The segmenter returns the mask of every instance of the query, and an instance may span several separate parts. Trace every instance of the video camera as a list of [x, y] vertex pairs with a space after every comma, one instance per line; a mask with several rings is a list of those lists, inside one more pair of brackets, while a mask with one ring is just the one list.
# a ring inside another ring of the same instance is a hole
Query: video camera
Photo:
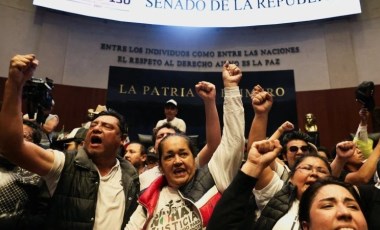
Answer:
[[[37, 114], [36, 121], [40, 124], [44, 123], [53, 105], [53, 98], [51, 92], [54, 86], [53, 84], [53, 80], [48, 78], [44, 81], [43, 79], [39, 78], [32, 77], [31, 79], [26, 82], [23, 88], [23, 97], [26, 101], [26, 105], [27, 111], [29, 118], [34, 118], [36, 112]], [[49, 111], [46, 113], [45, 115], [45, 111]]]
[[368, 109], [368, 111], [372, 111], [373, 110], [375, 106], [374, 97], [374, 91], [375, 87], [373, 82], [371, 81], [363, 81], [357, 88], [355, 93], [356, 95], [356, 101], [360, 102], [364, 107]]

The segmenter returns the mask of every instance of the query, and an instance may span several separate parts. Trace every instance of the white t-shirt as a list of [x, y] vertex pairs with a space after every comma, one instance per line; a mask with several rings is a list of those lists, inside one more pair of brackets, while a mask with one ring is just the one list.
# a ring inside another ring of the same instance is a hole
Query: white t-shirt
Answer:
[[[281, 190], [284, 184], [284, 180], [283, 182], [276, 173], [272, 174], [274, 175], [271, 181], [267, 186], [260, 190], [253, 189], [253, 193], [255, 196], [256, 203], [261, 215], [261, 212], [267, 204], [269, 201], [269, 200], [273, 198], [274, 194]], [[260, 215], [256, 216], [259, 217], [259, 216]]]
[[161, 191], [157, 206], [153, 214], [153, 217], [148, 224], [148, 229], [202, 229], [202, 224], [201, 219], [197, 212], [193, 210], [194, 206], [192, 205], [187, 205], [184, 199], [178, 194], [178, 190], [172, 188], [166, 185]]
[[[153, 216], [147, 225], [147, 229], [161, 229], [176, 230], [180, 229], [197, 230], [202, 229], [202, 222], [200, 217], [198, 213], [195, 209], [195, 206], [184, 200], [179, 194], [177, 189], [172, 188], [166, 185], [161, 191], [159, 196], [158, 203], [154, 211]], [[125, 229], [128, 230], [142, 229], [144, 225], [146, 218], [146, 213], [141, 210], [137, 210], [132, 216], [130, 222], [126, 225]], [[142, 206], [138, 206], [138, 209], [142, 209]]]
[[161, 171], [160, 171], [158, 166], [156, 166], [152, 168], [145, 171], [139, 175], [140, 187], [140, 191], [142, 191], [148, 187], [149, 187], [150, 184], [161, 175], [162, 175]]
[[[97, 196], [98, 197], [96, 205], [94, 228], [92, 229], [120, 229], [123, 222], [123, 218], [125, 209], [125, 196], [123, 191], [123, 187], [121, 182], [122, 178], [121, 170], [120, 166], [120, 162], [116, 158], [116, 164], [110, 171], [107, 175], [103, 176], [100, 175], [99, 171], [98, 171], [100, 179], [99, 188]], [[54, 150], [54, 160], [53, 167], [47, 175], [43, 177], [48, 187], [50, 194], [53, 195], [59, 181], [60, 177], [65, 161], [65, 154], [62, 152]]]

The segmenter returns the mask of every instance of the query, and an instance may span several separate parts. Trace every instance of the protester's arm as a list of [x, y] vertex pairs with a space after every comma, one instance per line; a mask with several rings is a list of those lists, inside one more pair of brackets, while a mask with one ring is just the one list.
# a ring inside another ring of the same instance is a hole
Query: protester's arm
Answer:
[[342, 171], [347, 161], [354, 153], [355, 144], [351, 141], [345, 141], [338, 143], [336, 146], [336, 156], [333, 161], [330, 165], [332, 170], [332, 176], [339, 178]]
[[129, 221], [125, 227], [124, 230], [130, 230], [143, 229], [145, 223], [147, 218], [147, 211], [143, 209], [145, 208], [139, 204], [136, 209], [132, 215], [131, 216]]
[[49, 120], [45, 121], [45, 122], [42, 127], [45, 132], [47, 133], [51, 133], [55, 130], [59, 123], [59, 119], [58, 115], [54, 115], [53, 114], [49, 115], [52, 116]]
[[244, 223], [251, 222], [245, 218], [250, 218], [253, 223], [254, 217], [250, 216], [247, 217], [247, 213], [252, 213], [251, 207], [249, 204], [250, 197], [252, 196], [252, 190], [256, 184], [257, 178], [251, 177], [239, 170], [237, 174], [229, 186], [224, 192], [221, 198], [216, 205], [211, 217], [207, 226], [207, 230], [212, 230], [227, 229], [231, 230], [244, 229]]
[[216, 98], [216, 90], [214, 85], [208, 82], [203, 81], [198, 83], [195, 87], [197, 93], [202, 99], [204, 103], [205, 108], [206, 128], [206, 144], [201, 150], [198, 154], [199, 160], [199, 166], [202, 167], [207, 164], [220, 143], [221, 139], [221, 131], [218, 112], [217, 110], [215, 98]]
[[252, 104], [255, 114], [253, 119], [251, 125], [248, 138], [247, 149], [249, 149], [254, 141], [266, 140], [266, 135], [268, 119], [269, 113], [273, 103], [273, 98], [271, 94], [265, 91], [260, 85], [256, 85], [252, 91], [251, 96]]
[[358, 128], [358, 129], [354, 138], [354, 139], [356, 138], [363, 141], [367, 141], [368, 137], [367, 126], [367, 121], [369, 116], [369, 112], [368, 109], [367, 109], [363, 107], [363, 108], [360, 109], [359, 114], [360, 118], [360, 122]]
[[269, 139], [269, 140], [273, 140], [278, 139], [281, 137], [284, 132], [293, 130], [294, 129], [294, 125], [291, 122], [287, 121], [285, 122], [279, 127], [278, 128], [272, 135]]
[[230, 186], [226, 190], [216, 206], [207, 227], [208, 230], [219, 229], [246, 229], [250, 227], [244, 225], [244, 224], [251, 223], [254, 217], [246, 214], [253, 212], [250, 210], [249, 200], [252, 194], [252, 190], [255, 186], [257, 179], [261, 175], [261, 171], [269, 165], [274, 160], [281, 149], [281, 147], [278, 141], [265, 141], [254, 142], [249, 151], [248, 158], [246, 162], [233, 180]]
[[223, 66], [222, 74], [224, 87], [223, 120], [223, 131], [221, 141], [213, 156], [208, 164], [209, 170], [215, 182], [218, 191], [223, 192], [229, 185], [240, 168], [242, 161], [245, 141], [244, 132], [244, 109], [241, 94], [238, 85], [242, 76], [242, 72], [236, 65], [226, 62]]
[[[272, 140], [279, 139], [282, 135], [284, 132], [293, 130], [294, 129], [294, 125], [291, 122], [287, 121], [286, 121], [279, 127], [278, 128], [268, 139], [268, 140]], [[276, 170], [278, 170], [278, 166], [285, 167], [285, 165], [284, 161], [278, 158], [276, 158], [276, 160], [272, 162], [270, 166], [272, 170], [276, 172], [276, 173], [280, 173]], [[283, 172], [281, 175], [279, 174], [280, 177], [282, 177]], [[282, 169], [285, 170], [287, 169]]]
[[22, 95], [23, 87], [26, 81], [31, 78], [38, 64], [38, 62], [34, 55], [17, 55], [12, 58], [10, 62], [9, 72], [9, 76], [5, 84], [2, 108], [0, 114], [0, 144], [2, 154], [12, 162], [30, 171], [43, 176], [47, 174], [51, 168], [54, 160], [53, 153], [38, 146], [30, 142], [24, 141], [23, 136], [22, 107]]
[[[259, 177], [258, 175], [258, 180], [255, 187], [256, 190], [260, 190], [266, 187], [272, 180], [275, 175], [275, 172], [271, 169], [270, 165], [272, 164], [273, 160], [272, 161], [268, 161], [268, 163], [264, 164], [259, 164], [267, 166], [265, 168], [261, 168], [259, 172], [260, 172]], [[271, 147], [271, 148], [276, 149], [275, 153], [279, 154], [282, 148], [278, 140], [268, 140], [269, 142], [267, 142], [275, 147]], [[262, 152], [259, 147], [257, 151]], [[259, 158], [258, 158], [257, 160], [263, 160]], [[272, 158], [275, 159], [277, 158]]]
[[371, 140], [368, 136], [367, 125], [368, 125], [367, 121], [370, 114], [368, 110], [369, 109], [362, 107], [359, 112], [360, 120], [360, 122], [357, 131], [353, 140], [357, 145], [366, 159], [367, 159], [372, 152], [373, 150], [373, 140]]
[[345, 178], [345, 182], [356, 185], [361, 185], [370, 182], [374, 175], [377, 169], [377, 163], [380, 157], [380, 142], [378, 142], [378, 143], [373, 151], [370, 155], [369, 157], [360, 168], [357, 172], [349, 172]]

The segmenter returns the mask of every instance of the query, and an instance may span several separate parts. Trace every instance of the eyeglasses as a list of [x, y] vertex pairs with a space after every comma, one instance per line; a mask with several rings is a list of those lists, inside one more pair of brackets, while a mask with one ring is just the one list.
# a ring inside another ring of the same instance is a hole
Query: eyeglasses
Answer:
[[328, 170], [329, 169], [327, 169], [323, 167], [314, 167], [311, 165], [303, 165], [296, 168], [296, 170], [298, 170], [303, 173], [305, 174], [309, 174], [313, 172], [314, 169], [318, 174], [326, 175], [329, 175], [330, 174]]
[[307, 146], [300, 146], [302, 147], [294, 146], [290, 146], [289, 149], [290, 152], [298, 152], [298, 151], [300, 148], [302, 152], [306, 152], [309, 151], [309, 146], [305, 145]]

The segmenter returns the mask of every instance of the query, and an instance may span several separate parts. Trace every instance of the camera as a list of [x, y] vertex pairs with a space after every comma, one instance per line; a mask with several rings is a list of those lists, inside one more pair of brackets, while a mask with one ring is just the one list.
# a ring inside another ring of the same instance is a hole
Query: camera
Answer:
[[356, 95], [356, 101], [357, 101], [363, 105], [364, 107], [368, 109], [368, 111], [372, 111], [373, 110], [375, 106], [374, 97], [374, 91], [375, 87], [373, 82], [371, 81], [363, 81], [357, 88], [355, 93]]
[[[47, 78], [44, 79], [32, 77], [31, 79], [26, 82], [23, 88], [23, 97], [26, 101], [26, 107], [29, 118], [34, 118], [36, 112], [37, 114], [36, 121], [40, 124], [44, 123], [46, 118], [48, 115], [53, 105], [52, 89], [54, 88], [53, 81], [54, 80]], [[47, 111], [47, 113], [44, 112]]]

